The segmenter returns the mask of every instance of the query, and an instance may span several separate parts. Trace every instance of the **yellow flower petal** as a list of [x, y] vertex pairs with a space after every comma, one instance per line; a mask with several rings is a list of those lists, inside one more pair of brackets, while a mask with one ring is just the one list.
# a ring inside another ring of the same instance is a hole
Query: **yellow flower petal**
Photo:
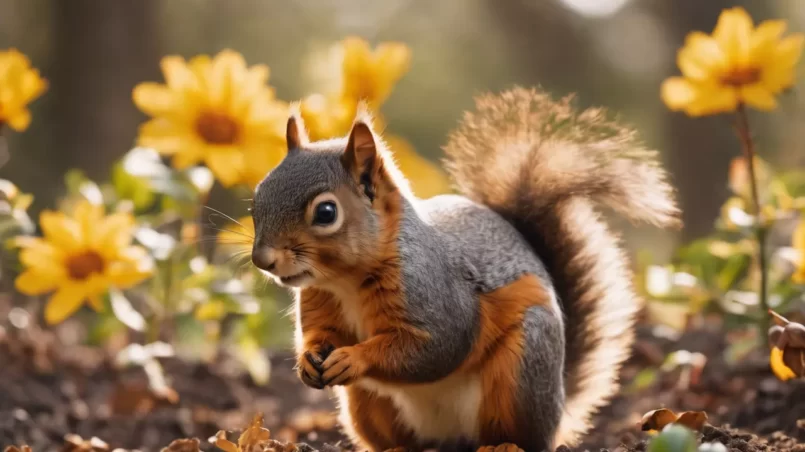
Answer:
[[31, 66], [30, 60], [26, 56], [14, 49], [0, 52], [0, 123], [8, 124], [13, 130], [22, 131], [28, 128], [31, 121], [31, 114], [27, 108], [28, 104], [41, 95], [47, 88], [47, 82], [41, 78], [39, 72]]
[[20, 274], [15, 281], [15, 288], [26, 295], [40, 295], [51, 291], [56, 288], [60, 281], [45, 274], [43, 274], [34, 270], [29, 270]]
[[116, 287], [123, 289], [134, 286], [146, 280], [151, 274], [150, 267], [144, 264], [137, 262], [115, 262], [108, 267], [107, 276], [110, 282]]
[[89, 244], [93, 235], [93, 231], [103, 219], [104, 214], [103, 207], [98, 205], [94, 205], [87, 201], [81, 201], [75, 206], [74, 218], [79, 224], [81, 231], [82, 242]]
[[715, 39], [700, 32], [693, 32], [687, 37], [685, 46], [678, 52], [677, 63], [684, 76], [693, 79], [704, 81], [709, 79], [713, 79], [714, 71], [718, 71], [724, 64], [724, 54]]
[[168, 116], [175, 115], [181, 111], [181, 104], [172, 91], [165, 86], [155, 83], [146, 82], [138, 85], [134, 88], [133, 95], [133, 101], [138, 108], [145, 113], [152, 116]]
[[792, 246], [803, 254], [802, 258], [805, 259], [805, 219], [799, 223], [794, 232], [792, 238]]
[[752, 107], [764, 111], [771, 111], [777, 107], [777, 102], [772, 93], [761, 84], [753, 84], [755, 85], [744, 86], [740, 88], [740, 95], [743, 102]]
[[82, 245], [82, 237], [80, 225], [76, 221], [60, 212], [44, 211], [40, 214], [40, 225], [46, 239], [60, 248], [67, 250], [72, 250], [77, 248]]
[[32, 119], [31, 114], [27, 109], [25, 109], [7, 118], [6, 120], [9, 126], [16, 131], [21, 132], [27, 129], [30, 124]]
[[78, 310], [81, 306], [85, 298], [85, 293], [81, 284], [71, 282], [61, 286], [55, 294], [49, 300], [45, 308], [45, 319], [48, 324], [52, 325], [60, 323]]
[[210, 83], [208, 95], [212, 106], [219, 108], [223, 106], [229, 105], [232, 99], [232, 92], [235, 84], [241, 80], [246, 70], [246, 64], [243, 56], [236, 52], [229, 50], [224, 50], [213, 59], [210, 74]]
[[129, 246], [132, 240], [132, 229], [134, 225], [134, 219], [130, 214], [122, 213], [115, 213], [99, 221], [96, 227], [92, 243], [95, 249], [105, 257], [110, 260], [117, 258], [121, 250]]
[[176, 169], [183, 170], [195, 165], [204, 160], [205, 150], [207, 146], [203, 143], [193, 139], [193, 141], [184, 143], [182, 150], [173, 156], [172, 163]]
[[793, 68], [799, 62], [805, 41], [805, 35], [798, 33], [797, 34], [793, 34], [781, 40], [778, 45], [777, 45], [773, 62], [774, 67]]
[[786, 366], [783, 360], [783, 351], [777, 347], [773, 347], [770, 354], [770, 365], [773, 372], [777, 378], [783, 381], [786, 381], [796, 377], [796, 375], [793, 370]]
[[162, 118], [158, 118], [147, 121], [140, 126], [138, 143], [142, 146], [153, 148], [163, 154], [172, 154], [182, 150], [195, 138], [194, 133], [187, 124], [173, 122]]
[[173, 90], [177, 90], [181, 91], [199, 88], [197, 78], [186, 64], [182, 57], [174, 56], [167, 56], [161, 59], [160, 65], [167, 85]]
[[88, 297], [88, 302], [89, 306], [95, 310], [97, 312], [103, 312], [104, 310], [104, 305], [102, 300], [100, 296], [98, 295], [93, 295]]
[[212, 146], [207, 149], [205, 160], [207, 165], [224, 187], [230, 187], [238, 183], [241, 177], [244, 166], [243, 155], [237, 148], [231, 147], [218, 146], [212, 147]]
[[713, 32], [713, 37], [718, 41], [719, 45], [730, 61], [739, 64], [747, 64], [749, 57], [750, 43], [752, 34], [753, 24], [752, 20], [748, 13], [741, 7], [736, 7], [723, 11]]
[[733, 112], [737, 109], [739, 99], [737, 91], [733, 87], [720, 85], [704, 86], [696, 87], [697, 92], [697, 96], [695, 100], [684, 109], [690, 116], [700, 116], [713, 114]]
[[661, 89], [661, 98], [671, 110], [677, 111], [682, 109], [695, 100], [698, 94], [694, 85], [689, 81], [681, 77], [671, 77], [663, 82]]
[[761, 23], [752, 33], [750, 47], [750, 56], [752, 61], [763, 62], [774, 56], [775, 45], [786, 29], [786, 25], [785, 21], [779, 20], [769, 20]]
[[66, 273], [64, 266], [64, 259], [62, 253], [48, 245], [47, 247], [33, 248], [28, 248], [21, 251], [19, 255], [20, 262], [28, 268], [36, 270], [40, 274], [52, 279], [58, 279], [63, 278]]

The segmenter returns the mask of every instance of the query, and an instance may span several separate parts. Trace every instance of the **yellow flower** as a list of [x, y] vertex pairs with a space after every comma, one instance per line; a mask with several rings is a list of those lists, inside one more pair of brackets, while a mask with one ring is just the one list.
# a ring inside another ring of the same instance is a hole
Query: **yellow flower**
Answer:
[[6, 123], [16, 131], [25, 131], [31, 122], [31, 115], [27, 105], [42, 94], [47, 88], [47, 82], [40, 77], [39, 71], [31, 67], [29, 59], [15, 49], [0, 52], [0, 126]]
[[218, 235], [217, 240], [219, 244], [227, 248], [240, 252], [247, 252], [251, 249], [254, 236], [254, 224], [252, 216], [246, 216], [238, 219], [236, 224], [231, 224], [225, 227]]
[[684, 46], [678, 53], [676, 61], [684, 77], [671, 77], [664, 82], [661, 89], [661, 96], [668, 107], [675, 111], [681, 110], [691, 116], [699, 116], [734, 111], [742, 103], [766, 112], [777, 107], [775, 96], [793, 84], [795, 67], [800, 57], [805, 37], [800, 32], [781, 39], [787, 23], [781, 20], [762, 21], [755, 29], [752, 19], [742, 7], [723, 10], [712, 35], [694, 31], [688, 35]]
[[45, 320], [51, 324], [59, 323], [79, 309], [85, 300], [98, 311], [102, 308], [101, 296], [111, 287], [128, 288], [146, 279], [151, 273], [150, 261], [143, 248], [131, 245], [134, 219], [130, 214], [122, 213], [105, 214], [102, 207], [82, 201], [76, 207], [72, 215], [68, 216], [61, 212], [43, 211], [40, 217], [40, 224], [44, 237], [20, 237], [16, 241], [21, 248], [20, 259], [26, 269], [15, 281], [16, 288], [21, 292], [30, 295], [37, 295], [55, 291], [45, 309]]
[[445, 172], [436, 164], [418, 154], [410, 144], [401, 137], [390, 136], [386, 139], [399, 169], [409, 181], [412, 191], [417, 197], [425, 199], [451, 191], [451, 183]]
[[366, 40], [356, 37], [350, 37], [343, 40], [341, 44], [343, 50], [341, 95], [343, 99], [355, 103], [365, 100], [371, 111], [376, 111], [388, 97], [397, 81], [402, 77], [409, 67], [411, 53], [407, 46], [401, 43], [389, 42], [380, 43], [373, 52]]
[[345, 136], [351, 128], [357, 109], [357, 103], [347, 102], [339, 99], [318, 94], [313, 94], [304, 99], [300, 105], [300, 111], [309, 139], [313, 141], [323, 140]]
[[799, 252], [799, 258], [798, 267], [793, 276], [794, 283], [805, 284], [805, 220], [802, 220], [795, 230], [792, 239], [793, 247]]
[[285, 152], [285, 128], [288, 112], [287, 104], [276, 99], [273, 89], [268, 86], [269, 68], [264, 65], [247, 66], [241, 54], [230, 50], [224, 50], [212, 59], [205, 55], [197, 56], [186, 62], [181, 57], [169, 56], [162, 59], [161, 66], [166, 81], [166, 85], [148, 82], [139, 84], [133, 91], [133, 99], [138, 108], [154, 118], [140, 126], [139, 144], [173, 156], [173, 166], [183, 169], [203, 161], [224, 186], [229, 187], [238, 184], [256, 185], [282, 158]]

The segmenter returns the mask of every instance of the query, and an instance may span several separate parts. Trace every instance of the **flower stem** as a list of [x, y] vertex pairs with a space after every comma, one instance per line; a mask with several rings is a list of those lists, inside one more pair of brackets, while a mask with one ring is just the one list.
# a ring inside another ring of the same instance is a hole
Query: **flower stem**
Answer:
[[745, 106], [741, 103], [737, 110], [738, 123], [737, 128], [737, 134], [742, 143], [743, 150], [749, 170], [752, 201], [752, 208], [756, 221], [754, 229], [756, 240], [758, 244], [758, 261], [761, 274], [760, 278], [759, 299], [761, 315], [760, 319], [761, 335], [765, 338], [769, 325], [767, 313], [769, 309], [767, 294], [768, 278], [768, 268], [766, 246], [766, 228], [759, 196], [755, 164], [755, 150]]

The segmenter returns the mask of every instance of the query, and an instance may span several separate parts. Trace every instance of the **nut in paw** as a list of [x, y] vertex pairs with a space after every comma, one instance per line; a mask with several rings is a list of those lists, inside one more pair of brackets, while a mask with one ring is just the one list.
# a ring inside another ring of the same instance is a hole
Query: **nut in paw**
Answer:
[[322, 376], [323, 371], [322, 364], [334, 349], [333, 345], [327, 344], [313, 347], [299, 356], [297, 362], [297, 372], [299, 377], [306, 385], [315, 389], [323, 389], [324, 387]]
[[349, 346], [334, 350], [322, 365], [322, 380], [325, 386], [331, 386], [346, 385], [351, 383], [365, 374], [367, 366], [361, 357], [357, 348], [353, 346]]

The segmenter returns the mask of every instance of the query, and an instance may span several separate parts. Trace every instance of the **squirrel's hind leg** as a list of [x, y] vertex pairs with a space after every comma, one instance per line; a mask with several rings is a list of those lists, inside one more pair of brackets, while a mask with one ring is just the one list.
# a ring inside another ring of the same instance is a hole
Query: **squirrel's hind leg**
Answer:
[[340, 406], [339, 420], [345, 434], [352, 440], [355, 451], [368, 451], [379, 452], [397, 448], [404, 448], [408, 450], [416, 450], [413, 435], [399, 424], [397, 410], [390, 398], [375, 393], [355, 385], [336, 388]]
[[564, 353], [564, 337], [560, 318], [553, 308], [551, 295], [535, 276], [527, 275], [511, 284], [481, 296], [482, 334], [490, 344], [481, 367], [481, 377], [483, 389], [482, 405], [479, 414], [481, 446], [493, 446], [494, 451], [499, 446], [515, 444], [526, 452], [552, 450], [553, 437], [562, 415], [563, 400], [562, 373]]

